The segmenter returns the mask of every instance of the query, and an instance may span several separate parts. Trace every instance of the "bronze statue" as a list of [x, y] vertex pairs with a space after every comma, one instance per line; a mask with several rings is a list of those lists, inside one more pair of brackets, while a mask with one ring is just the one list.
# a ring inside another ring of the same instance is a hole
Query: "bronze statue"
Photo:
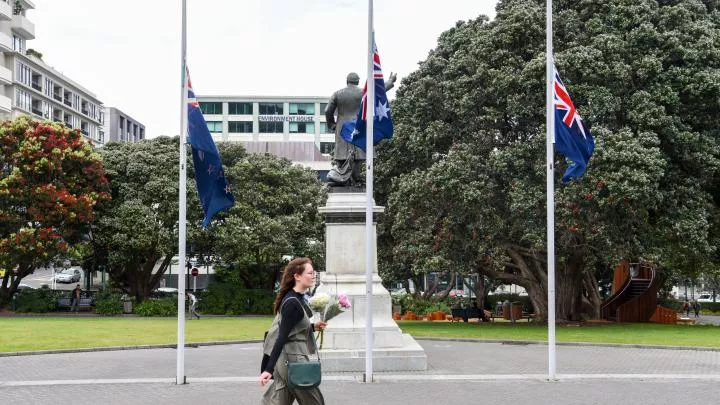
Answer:
[[[343, 123], [349, 120], [355, 120], [361, 105], [362, 97], [362, 90], [358, 86], [360, 78], [355, 72], [347, 74], [347, 87], [334, 92], [328, 103], [325, 113], [328, 129], [335, 132], [335, 145], [333, 153], [333, 166], [328, 174], [327, 179], [331, 186], [359, 185], [362, 181], [360, 174], [360, 169], [365, 158], [365, 153], [359, 148], [345, 141], [340, 134]], [[397, 74], [391, 73], [385, 84], [386, 91], [393, 89]], [[337, 111], [337, 121], [335, 116]]]

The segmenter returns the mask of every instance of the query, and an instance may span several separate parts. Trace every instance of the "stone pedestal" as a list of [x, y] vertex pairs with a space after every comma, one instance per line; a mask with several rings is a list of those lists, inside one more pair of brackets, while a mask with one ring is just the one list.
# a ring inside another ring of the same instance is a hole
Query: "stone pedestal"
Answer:
[[[366, 262], [365, 211], [366, 197], [364, 192], [331, 192], [326, 206], [319, 209], [326, 219], [326, 272], [321, 274], [321, 283], [317, 291], [334, 295], [344, 293], [348, 295], [353, 308], [332, 319], [325, 330], [321, 354], [324, 371], [365, 371], [365, 359], [366, 315], [367, 311], [365, 266]], [[427, 370], [427, 358], [422, 348], [411, 336], [402, 333], [392, 316], [391, 310], [392, 304], [390, 294], [382, 285], [377, 272], [377, 260], [376, 255], [373, 259], [373, 288], [372, 305], [374, 338], [373, 351], [373, 371], [410, 371]], [[375, 206], [374, 215], [383, 213], [383, 207]], [[376, 243], [375, 225], [373, 227], [373, 243]]]

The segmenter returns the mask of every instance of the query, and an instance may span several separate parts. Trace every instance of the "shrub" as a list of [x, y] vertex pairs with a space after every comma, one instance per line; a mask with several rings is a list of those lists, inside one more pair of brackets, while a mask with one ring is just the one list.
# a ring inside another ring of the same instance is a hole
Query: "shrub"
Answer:
[[244, 289], [232, 283], [212, 283], [206, 290], [198, 294], [198, 298], [201, 300], [198, 306], [198, 311], [202, 313], [211, 314], [233, 315], [250, 314], [272, 314], [273, 303], [276, 295], [271, 291], [265, 290], [252, 290]]
[[134, 307], [134, 312], [139, 316], [160, 316], [164, 317], [177, 316], [177, 298], [163, 298], [161, 299], [147, 299]]
[[123, 308], [122, 295], [117, 291], [109, 289], [103, 289], [99, 291], [94, 300], [95, 310], [97, 314], [106, 315], [117, 315], [123, 313]]
[[56, 302], [58, 295], [46, 286], [37, 290], [25, 289], [18, 291], [15, 303], [15, 308], [16, 312], [44, 313], [56, 310]]

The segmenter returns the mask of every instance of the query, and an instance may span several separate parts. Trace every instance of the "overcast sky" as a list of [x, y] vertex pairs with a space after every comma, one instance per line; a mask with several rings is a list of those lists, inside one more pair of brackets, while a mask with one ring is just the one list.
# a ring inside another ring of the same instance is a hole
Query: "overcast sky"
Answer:
[[[365, 81], [367, 38], [367, 0], [188, 0], [188, 62], [195, 92], [199, 95], [253, 95], [328, 96], [344, 85], [347, 72], [356, 71]], [[181, 0], [33, 0], [37, 9], [28, 11], [28, 17], [36, 25], [36, 38], [26, 45], [42, 53], [45, 62], [97, 95], [106, 106], [117, 107], [146, 125], [147, 138], [179, 133], [180, 79], [180, 32]], [[408, 75], [436, 44], [438, 35], [453, 26], [457, 21], [473, 19], [482, 14], [494, 17], [495, 0], [375, 0], [376, 40], [386, 78], [390, 71], [397, 72], [399, 80]]]

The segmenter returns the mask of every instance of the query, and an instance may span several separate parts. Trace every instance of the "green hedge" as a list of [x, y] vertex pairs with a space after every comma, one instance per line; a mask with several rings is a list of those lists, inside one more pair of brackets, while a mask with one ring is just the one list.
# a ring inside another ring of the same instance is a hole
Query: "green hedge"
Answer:
[[54, 311], [56, 310], [56, 302], [59, 294], [44, 286], [43, 288], [32, 290], [34, 289], [23, 289], [18, 291], [15, 301], [15, 312], [40, 313], [44, 313]]
[[264, 290], [253, 290], [243, 289], [234, 284], [228, 283], [211, 283], [205, 291], [197, 294], [200, 300], [197, 308], [198, 312], [208, 314], [232, 315], [257, 314], [267, 315], [272, 314], [275, 295], [272, 291]]
[[120, 292], [108, 289], [102, 289], [95, 295], [94, 304], [96, 313], [103, 315], [117, 315], [123, 313], [123, 308], [122, 295]]
[[161, 299], [147, 299], [135, 306], [134, 311], [136, 315], [145, 317], [156, 316], [168, 317], [173, 316], [177, 316], [177, 298], [163, 298]]

